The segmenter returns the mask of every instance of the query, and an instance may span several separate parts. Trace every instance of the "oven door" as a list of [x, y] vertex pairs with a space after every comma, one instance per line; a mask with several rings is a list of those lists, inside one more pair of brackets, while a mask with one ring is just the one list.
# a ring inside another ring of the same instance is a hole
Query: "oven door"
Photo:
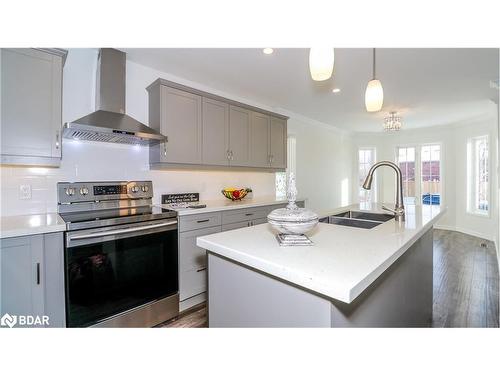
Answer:
[[67, 327], [85, 327], [97, 324], [113, 316], [137, 307], [178, 293], [177, 219], [165, 219], [133, 224], [67, 232], [65, 257], [66, 283]]

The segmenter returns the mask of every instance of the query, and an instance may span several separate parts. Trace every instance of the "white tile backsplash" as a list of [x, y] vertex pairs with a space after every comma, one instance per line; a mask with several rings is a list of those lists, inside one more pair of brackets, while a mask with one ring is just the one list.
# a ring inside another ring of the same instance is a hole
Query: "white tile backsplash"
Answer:
[[[275, 192], [275, 174], [266, 172], [226, 171], [171, 170], [165, 171], [149, 170], [148, 157], [148, 148], [141, 148], [133, 146], [104, 143], [86, 142], [77, 142], [69, 140], [63, 140], [63, 157], [60, 168], [0, 167], [1, 178], [0, 199], [0, 212], [2, 216], [43, 213], [57, 211], [57, 202], [56, 183], [62, 181], [75, 181], [152, 180], [155, 194], [153, 203], [159, 203], [161, 194], [175, 192], [200, 192], [200, 199], [217, 199], [222, 197], [220, 190], [225, 187], [233, 186], [242, 187], [252, 187], [255, 197], [274, 196]], [[28, 200], [20, 200], [18, 187], [23, 184], [31, 184], [32, 198]]]

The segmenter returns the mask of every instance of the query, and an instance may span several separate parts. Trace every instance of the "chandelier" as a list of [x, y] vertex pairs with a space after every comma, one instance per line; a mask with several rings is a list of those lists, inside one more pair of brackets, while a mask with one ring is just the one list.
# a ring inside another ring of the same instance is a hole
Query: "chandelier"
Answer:
[[398, 131], [400, 130], [402, 126], [402, 122], [401, 117], [397, 116], [397, 112], [390, 112], [388, 116], [384, 118], [384, 122], [383, 127], [384, 125], [384, 130], [389, 131]]

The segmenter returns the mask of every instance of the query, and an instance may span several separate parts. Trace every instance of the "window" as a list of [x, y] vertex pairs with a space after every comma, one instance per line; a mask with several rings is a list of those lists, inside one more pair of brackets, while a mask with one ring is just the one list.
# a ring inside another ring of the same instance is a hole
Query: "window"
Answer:
[[276, 172], [275, 176], [276, 192], [276, 199], [286, 199], [287, 176], [290, 171], [296, 175], [296, 137], [291, 135], [287, 137], [287, 168], [286, 172]]
[[468, 187], [467, 202], [467, 208], [469, 213], [484, 215], [489, 215], [489, 149], [488, 136], [480, 136], [468, 140], [467, 147], [467, 183]]
[[441, 147], [438, 143], [433, 145], [425, 145], [421, 146], [421, 194], [422, 204], [427, 205], [439, 205], [441, 201]]
[[400, 168], [402, 172], [403, 188], [403, 200], [405, 204], [416, 204], [415, 177], [415, 173], [416, 151], [415, 147], [397, 147], [396, 152], [396, 162]]
[[375, 162], [376, 158], [376, 148], [360, 148], [358, 151], [358, 169], [359, 203], [371, 203], [376, 201], [376, 183], [372, 183], [372, 190], [365, 190], [362, 186], [370, 168]]

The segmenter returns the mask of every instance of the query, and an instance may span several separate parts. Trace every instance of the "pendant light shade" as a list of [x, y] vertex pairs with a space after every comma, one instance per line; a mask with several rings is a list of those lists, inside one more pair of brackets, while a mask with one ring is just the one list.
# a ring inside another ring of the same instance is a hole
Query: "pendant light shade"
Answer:
[[375, 77], [376, 64], [375, 49], [373, 49], [373, 78], [368, 82], [367, 87], [365, 93], [365, 104], [367, 112], [373, 112], [380, 111], [383, 105], [383, 90], [381, 82], [377, 79]]
[[382, 107], [383, 103], [383, 90], [381, 82], [376, 79], [372, 79], [374, 80], [369, 81], [366, 89], [365, 96], [365, 104], [367, 112], [373, 112], [380, 111]]
[[334, 65], [334, 48], [311, 48], [309, 56], [309, 64], [311, 76], [313, 80], [318, 81], [323, 81], [328, 79], [332, 76]]

